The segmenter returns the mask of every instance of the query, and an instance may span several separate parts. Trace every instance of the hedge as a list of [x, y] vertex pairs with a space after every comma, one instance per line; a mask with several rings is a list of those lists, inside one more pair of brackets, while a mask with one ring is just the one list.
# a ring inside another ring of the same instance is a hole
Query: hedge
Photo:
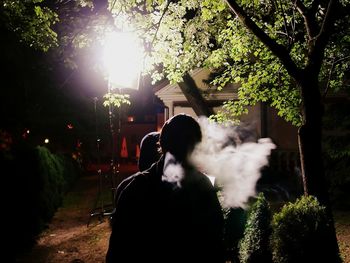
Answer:
[[21, 143], [13, 147], [10, 154], [3, 155], [0, 151], [0, 161], [3, 172], [4, 185], [8, 193], [5, 197], [5, 210], [10, 216], [6, 226], [6, 233], [5, 238], [8, 247], [7, 252], [13, 256], [30, 248], [34, 244], [37, 237], [47, 226], [57, 209], [62, 203], [64, 195], [70, 188], [79, 176], [80, 172], [79, 166], [75, 162], [70, 156], [51, 153], [46, 147], [40, 146], [34, 147]]

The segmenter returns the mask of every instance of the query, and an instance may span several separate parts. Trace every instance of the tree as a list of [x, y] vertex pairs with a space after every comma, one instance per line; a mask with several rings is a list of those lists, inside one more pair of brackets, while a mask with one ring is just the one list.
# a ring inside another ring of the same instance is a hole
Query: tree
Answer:
[[[327, 206], [331, 218], [329, 200], [322, 162], [322, 120], [324, 109], [324, 98], [332, 87], [334, 91], [343, 84], [345, 72], [349, 69], [349, 1], [345, 0], [284, 1], [280, 0], [254, 1], [244, 0], [210, 1], [182, 0], [176, 1], [157, 0], [153, 1], [114, 1], [110, 7], [117, 20], [122, 17], [133, 23], [143, 38], [148, 49], [146, 64], [155, 81], [165, 77], [172, 82], [182, 82], [185, 75], [193, 69], [199, 67], [208, 67], [216, 71], [216, 76], [211, 83], [223, 89], [227, 83], [238, 81], [241, 85], [238, 91], [238, 101], [229, 102], [224, 105], [229, 118], [238, 116], [246, 111], [245, 107], [261, 101], [266, 102], [277, 109], [282, 117], [300, 127], [298, 135], [304, 190], [306, 195], [315, 195], [323, 205]], [[333, 230], [333, 249], [337, 250], [335, 234]], [[228, 119], [226, 114], [218, 114], [219, 120]]]
[[44, 0], [16, 1], [3, 0], [0, 6], [0, 12], [1, 16], [0, 21], [2, 26], [4, 26], [15, 33], [19, 38], [20, 41], [23, 42], [36, 49], [47, 51], [50, 47], [57, 46], [57, 33], [53, 30], [53, 26], [58, 20], [58, 14], [46, 6], [42, 6], [41, 4]]
[[[260, 101], [265, 102], [276, 108], [281, 116], [299, 127], [299, 145], [305, 194], [315, 195], [322, 205], [326, 205], [330, 215], [329, 200], [322, 162], [322, 120], [324, 108], [323, 100], [332, 88], [335, 92], [343, 83], [345, 72], [349, 69], [350, 23], [349, 0], [323, 0], [293, 1], [273, 0], [257, 1], [243, 0], [237, 1], [183, 0], [173, 1], [169, 0], [137, 1], [120, 0], [110, 2], [109, 8], [117, 26], [129, 21], [144, 40], [148, 55], [145, 60], [146, 72], [151, 73], [155, 82], [165, 77], [172, 82], [185, 84], [189, 87], [195, 88], [186, 77], [191, 70], [200, 67], [207, 67], [216, 72], [211, 83], [221, 89], [229, 82], [239, 82], [238, 101], [225, 103], [224, 108], [228, 115], [219, 114], [217, 119], [235, 118], [246, 111], [246, 106], [255, 104]], [[68, 43], [84, 43], [84, 33], [77, 31]], [[204, 104], [197, 91], [190, 96], [199, 102], [199, 111], [206, 112]], [[21, 1], [4, 1], [9, 5], [21, 6]], [[38, 0], [24, 2], [37, 6]], [[0, 12], [6, 11], [6, 6], [2, 5]], [[41, 17], [41, 12], [37, 11], [36, 16]], [[335, 232], [332, 238], [335, 242]], [[6, 18], [18, 17], [14, 15]]]

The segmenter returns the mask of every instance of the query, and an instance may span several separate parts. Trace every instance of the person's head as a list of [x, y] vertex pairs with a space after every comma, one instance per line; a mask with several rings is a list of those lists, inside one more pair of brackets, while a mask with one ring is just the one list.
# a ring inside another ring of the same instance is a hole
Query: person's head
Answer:
[[159, 148], [159, 139], [160, 133], [158, 132], [151, 132], [147, 134], [146, 134], [141, 141], [140, 146], [140, 156], [138, 162], [138, 167], [140, 171], [146, 170], [147, 169], [155, 162], [159, 160], [161, 153], [160, 155]]
[[196, 144], [200, 142], [202, 137], [201, 130], [199, 125], [197, 121], [192, 117], [188, 115], [184, 114], [178, 114], [166, 121], [162, 128], [160, 135], [160, 143], [161, 149], [164, 154], [167, 152], [171, 153], [177, 160], [181, 162], [186, 161], [187, 157], [193, 150]]

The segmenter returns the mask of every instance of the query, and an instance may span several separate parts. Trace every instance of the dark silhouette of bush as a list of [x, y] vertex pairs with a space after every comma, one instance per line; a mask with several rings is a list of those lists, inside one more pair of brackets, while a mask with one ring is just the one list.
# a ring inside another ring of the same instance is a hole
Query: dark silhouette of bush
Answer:
[[275, 263], [299, 263], [322, 262], [332, 263], [341, 262], [339, 255], [333, 255], [328, 247], [329, 240], [327, 228], [330, 227], [330, 223], [327, 217], [325, 207], [321, 206], [315, 197], [311, 196], [306, 197], [304, 196], [292, 203], [286, 204], [279, 213], [276, 213], [273, 218], [273, 232], [271, 242], [273, 253], [273, 259]]
[[52, 154], [47, 148], [40, 146], [36, 147], [38, 158], [38, 170], [40, 177], [40, 183], [41, 185], [39, 193], [39, 209], [41, 217], [44, 221], [44, 222], [48, 222], [55, 212], [57, 208], [61, 205], [64, 191], [63, 192], [65, 183], [64, 178], [64, 171], [63, 162], [57, 156]]
[[247, 212], [242, 208], [228, 208], [224, 209], [224, 216], [225, 222], [224, 227], [224, 242], [226, 250], [226, 260], [233, 262], [238, 262], [238, 245], [244, 234], [245, 226], [247, 219]]
[[57, 209], [62, 203], [63, 197], [65, 193], [72, 185], [79, 174], [78, 166], [74, 165], [73, 159], [63, 155], [59, 156], [50, 152], [47, 148], [39, 146], [34, 147], [24, 142], [13, 144], [12, 151], [5, 156], [0, 154], [0, 162], [4, 173], [3, 177], [5, 190], [9, 193], [4, 198], [4, 213], [10, 216], [6, 223], [5, 239], [6, 241], [6, 251], [9, 256], [9, 262], [19, 254], [32, 247], [35, 242], [37, 237], [46, 227], [52, 218]]
[[241, 263], [267, 263], [272, 262], [272, 257], [271, 250], [269, 244], [270, 236], [272, 231], [271, 228], [271, 213], [269, 205], [266, 200], [263, 193], [260, 193], [257, 199], [250, 209], [243, 237], [239, 244], [239, 258]]
[[350, 186], [350, 176], [349, 178], [350, 170], [349, 162], [350, 154], [350, 135], [348, 131], [350, 130], [350, 104], [346, 99], [341, 101], [330, 102], [325, 105], [326, 109], [324, 119], [323, 117], [324, 125], [323, 148], [323, 158], [326, 177], [329, 183], [330, 200], [332, 203], [332, 207], [337, 209], [346, 211], [350, 209], [350, 194], [349, 190]]

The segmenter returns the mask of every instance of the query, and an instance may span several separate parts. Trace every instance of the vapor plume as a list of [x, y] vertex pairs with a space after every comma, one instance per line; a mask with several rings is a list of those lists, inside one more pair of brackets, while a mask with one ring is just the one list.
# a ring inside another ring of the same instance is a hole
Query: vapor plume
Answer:
[[167, 182], [176, 184], [179, 187], [181, 187], [181, 182], [183, 178], [185, 173], [183, 168], [181, 164], [177, 162], [174, 156], [168, 152], [165, 155], [164, 165], [163, 170], [162, 181], [166, 181]]
[[221, 191], [224, 207], [245, 207], [249, 198], [256, 195], [256, 184], [261, 175], [261, 169], [268, 164], [268, 159], [272, 149], [276, 147], [269, 138], [263, 138], [256, 140], [254, 134], [251, 129], [243, 126], [229, 126], [221, 125], [210, 121], [206, 118], [202, 117], [198, 120], [201, 127], [203, 137], [201, 143], [197, 145], [191, 157], [193, 164], [206, 174], [215, 177], [216, 184], [221, 187]]

